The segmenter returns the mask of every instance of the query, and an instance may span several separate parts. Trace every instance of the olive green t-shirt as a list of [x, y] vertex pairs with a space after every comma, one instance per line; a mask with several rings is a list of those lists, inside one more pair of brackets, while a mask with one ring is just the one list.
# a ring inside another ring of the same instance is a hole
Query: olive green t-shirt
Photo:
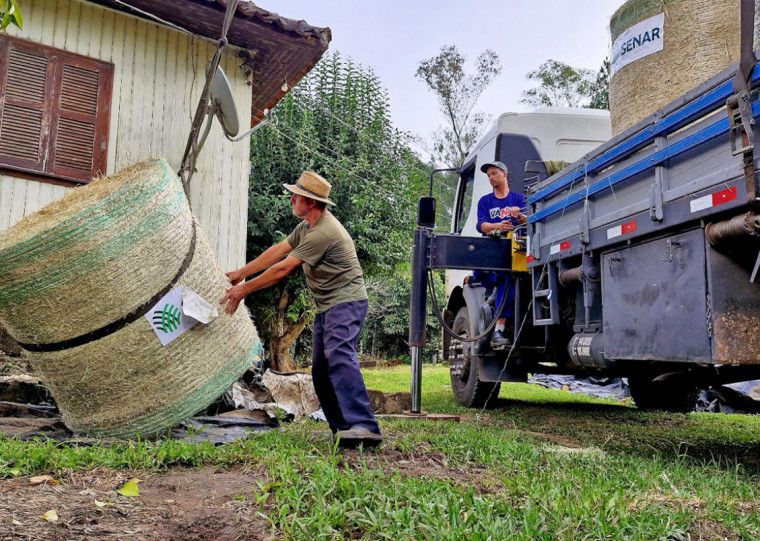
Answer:
[[304, 219], [287, 238], [288, 243], [294, 248], [290, 255], [302, 260], [308, 286], [315, 300], [317, 313], [321, 313], [338, 304], [368, 299], [363, 278], [362, 270], [357, 257], [353, 240], [343, 226], [329, 211], [325, 211], [312, 228]]

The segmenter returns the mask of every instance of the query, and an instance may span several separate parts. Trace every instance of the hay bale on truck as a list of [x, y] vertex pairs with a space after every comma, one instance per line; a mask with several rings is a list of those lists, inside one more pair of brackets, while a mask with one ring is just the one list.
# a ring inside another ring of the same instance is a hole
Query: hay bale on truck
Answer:
[[[164, 160], [152, 159], [135, 164], [109, 177], [100, 178], [25, 218], [0, 237], [0, 322], [19, 343], [59, 405], [65, 425], [75, 432], [92, 436], [121, 438], [159, 433], [208, 406], [248, 369], [260, 363], [261, 342], [245, 308], [232, 315], [221, 313], [206, 324], [199, 323], [163, 346], [157, 331], [150, 321], [156, 304], [179, 286], [196, 293], [213, 307], [229, 285], [206, 236], [192, 214], [180, 180]], [[186, 314], [159, 308], [157, 325], [174, 329]]]

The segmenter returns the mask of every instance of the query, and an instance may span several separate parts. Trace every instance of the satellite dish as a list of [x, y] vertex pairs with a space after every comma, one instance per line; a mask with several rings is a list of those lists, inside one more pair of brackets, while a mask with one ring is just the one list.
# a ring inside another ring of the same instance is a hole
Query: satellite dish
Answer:
[[231, 137], [237, 135], [240, 128], [237, 110], [230, 85], [225, 73], [219, 65], [213, 81], [210, 96], [210, 107], [214, 108], [214, 113], [217, 117], [225, 134]]
[[[225, 136], [229, 141], [236, 142], [245, 138], [266, 125], [277, 125], [277, 120], [273, 112], [267, 109], [263, 110], [264, 119], [248, 131], [236, 137], [240, 129], [239, 118], [229, 82], [222, 68], [218, 66], [212, 82], [209, 94], [209, 102], [206, 106], [207, 121], [203, 132], [198, 139], [196, 155], [200, 152], [210, 131], [214, 116], [218, 118]], [[207, 64], [207, 72], [212, 63]]]
[[[240, 131], [237, 111], [229, 82], [221, 66], [218, 66], [214, 76], [209, 95], [209, 102], [206, 106], [207, 121], [203, 132], [199, 138], [197, 148], [197, 153], [199, 153], [203, 146], [210, 131], [214, 115], [218, 118], [225, 136], [229, 139]], [[210, 61], [207, 67], [207, 71], [210, 67]]]

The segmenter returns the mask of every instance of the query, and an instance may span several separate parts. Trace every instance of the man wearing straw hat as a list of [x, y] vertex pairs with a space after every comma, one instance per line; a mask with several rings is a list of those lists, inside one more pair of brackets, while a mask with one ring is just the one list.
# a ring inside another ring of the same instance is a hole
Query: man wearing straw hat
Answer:
[[[219, 303], [227, 302], [226, 313], [233, 314], [241, 302], [249, 293], [274, 285], [301, 266], [304, 270], [308, 285], [316, 304], [313, 338], [312, 374], [315, 390], [326, 418], [341, 446], [352, 447], [359, 445], [376, 446], [382, 441], [378, 424], [370, 407], [368, 394], [359, 367], [356, 347], [368, 308], [368, 298], [353, 241], [346, 230], [327, 208], [331, 186], [326, 180], [316, 173], [304, 171], [296, 184], [284, 184], [285, 188], [294, 194], [290, 197], [293, 213], [302, 220], [285, 240], [271, 247], [240, 269], [228, 273], [232, 286]], [[248, 281], [243, 281], [247, 276], [262, 273]]]

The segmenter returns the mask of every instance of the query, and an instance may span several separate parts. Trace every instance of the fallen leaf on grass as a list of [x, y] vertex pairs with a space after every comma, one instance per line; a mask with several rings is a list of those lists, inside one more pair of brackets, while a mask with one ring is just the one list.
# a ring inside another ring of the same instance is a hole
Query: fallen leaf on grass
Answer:
[[12, 522], [12, 524], [17, 526], [21, 526], [23, 525], [20, 521], [13, 519]]
[[58, 510], [54, 509], [49, 511], [42, 515], [42, 518], [47, 521], [52, 522], [56, 522], [58, 519], [57, 511]]
[[11, 468], [10, 473], [15, 477], [19, 475], [20, 475], [21, 471], [17, 469], [12, 469]]
[[103, 507], [109, 506], [112, 504], [109, 502], [101, 502], [96, 499], [94, 501], [95, 505], [102, 508]]
[[49, 475], [45, 475], [43, 476], [39, 476], [31, 477], [29, 481], [31, 485], [36, 485], [46, 483], [56, 484], [60, 482], [55, 480]]
[[137, 484], [139, 481], [139, 479], [133, 479], [126, 482], [122, 488], [117, 492], [123, 496], [132, 497], [136, 497], [140, 495], [139, 489]]

